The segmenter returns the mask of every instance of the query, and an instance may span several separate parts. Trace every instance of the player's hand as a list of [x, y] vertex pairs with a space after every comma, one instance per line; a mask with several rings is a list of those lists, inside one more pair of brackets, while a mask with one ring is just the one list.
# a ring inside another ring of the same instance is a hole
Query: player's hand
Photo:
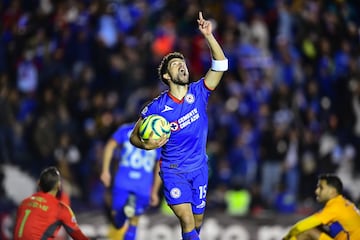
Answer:
[[204, 36], [211, 35], [212, 33], [212, 29], [213, 31], [211, 21], [207, 20], [204, 19], [202, 13], [203, 12], [199, 12], [199, 18], [197, 20], [199, 29]]
[[281, 239], [283, 240], [293, 240], [294, 238], [288, 234]]
[[146, 148], [146, 149], [150, 150], [162, 147], [164, 145], [168, 142], [168, 138], [166, 134], [163, 134], [160, 139], [155, 139], [151, 136], [153, 136], [153, 131], [151, 134], [150, 132], [149, 139], [147, 140], [143, 140], [144, 144]]
[[103, 186], [110, 187], [111, 183], [111, 176], [110, 172], [106, 171], [103, 171], [101, 174], [100, 178], [102, 182], [105, 185]]

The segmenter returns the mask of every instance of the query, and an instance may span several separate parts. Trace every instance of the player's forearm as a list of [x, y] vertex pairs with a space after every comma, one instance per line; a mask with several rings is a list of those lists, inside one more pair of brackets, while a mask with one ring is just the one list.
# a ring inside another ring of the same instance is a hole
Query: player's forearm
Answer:
[[132, 144], [137, 147], [143, 149], [147, 150], [151, 150], [157, 148], [155, 145], [155, 147], [147, 142], [143, 141], [140, 137], [139, 133], [139, 129], [142, 121], [142, 119], [139, 119], [135, 125], [134, 128], [131, 133], [130, 140], [131, 144]]
[[320, 220], [316, 217], [314, 216], [310, 216], [298, 222], [290, 229], [289, 234], [291, 236], [295, 236], [303, 232], [316, 227], [322, 224]]
[[145, 145], [141, 140], [139, 136], [135, 136], [138, 134], [134, 134], [134, 136], [132, 135], [130, 139], [131, 144], [132, 144], [137, 147], [143, 149], [148, 150]]
[[80, 229], [76, 229], [71, 232], [69, 232], [69, 235], [75, 240], [91, 240], [87, 237], [86, 237]]
[[158, 193], [162, 184], [162, 181], [159, 175], [160, 168], [160, 164], [159, 161], [157, 161], [156, 166], [154, 170], [154, 178], [153, 183], [152, 192], [157, 193]]
[[103, 157], [102, 170], [103, 172], [108, 171], [109, 171], [110, 167], [111, 154], [107, 153], [105, 149], [105, 152]]
[[[132, 144], [137, 147], [143, 149], [147, 150], [147, 149], [144, 142], [140, 140], [142, 139], [140, 138], [139, 133], [139, 127], [137, 122], [132, 132], [131, 133], [130, 140], [131, 144]], [[140, 121], [139, 119], [138, 123], [139, 121]]]
[[211, 34], [206, 36], [205, 37], [205, 38], [207, 42], [211, 52], [212, 58], [215, 60], [223, 60], [226, 58], [224, 53], [220, 45], [216, 39], [213, 34]]
[[115, 149], [117, 145], [114, 140], [109, 140], [105, 147], [103, 158], [102, 167], [102, 171], [109, 171], [110, 167], [110, 165], [114, 150]]

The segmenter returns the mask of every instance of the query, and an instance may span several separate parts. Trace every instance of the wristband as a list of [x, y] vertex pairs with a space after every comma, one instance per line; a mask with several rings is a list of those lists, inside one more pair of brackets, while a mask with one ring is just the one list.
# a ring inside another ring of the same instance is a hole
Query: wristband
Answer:
[[211, 69], [215, 71], [224, 71], [228, 70], [228, 59], [226, 58], [222, 60], [216, 60], [212, 59], [212, 64]]

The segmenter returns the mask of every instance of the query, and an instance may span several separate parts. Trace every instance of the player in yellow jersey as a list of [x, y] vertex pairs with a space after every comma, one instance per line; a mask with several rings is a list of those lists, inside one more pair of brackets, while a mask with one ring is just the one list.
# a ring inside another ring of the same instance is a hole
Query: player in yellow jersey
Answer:
[[317, 201], [326, 205], [318, 212], [296, 223], [289, 231], [283, 239], [284, 240], [328, 240], [332, 239], [339, 240], [360, 240], [360, 213], [356, 206], [342, 195], [343, 185], [340, 179], [336, 176], [332, 174], [324, 174], [319, 176], [316, 190], [315, 192]]

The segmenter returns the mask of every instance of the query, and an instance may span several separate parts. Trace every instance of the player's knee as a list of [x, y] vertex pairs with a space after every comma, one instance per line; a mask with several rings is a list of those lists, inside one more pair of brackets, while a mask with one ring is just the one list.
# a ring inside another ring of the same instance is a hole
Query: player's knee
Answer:
[[315, 240], [319, 239], [321, 232], [319, 230], [315, 229], [310, 229], [298, 235], [297, 238], [299, 240]]
[[193, 228], [195, 227], [195, 223], [194, 218], [192, 214], [183, 213], [182, 215], [178, 216], [181, 222], [181, 225], [185, 227], [189, 227]]
[[308, 235], [307, 232], [304, 232], [296, 236], [296, 239], [299, 240], [304, 240], [308, 239]]

